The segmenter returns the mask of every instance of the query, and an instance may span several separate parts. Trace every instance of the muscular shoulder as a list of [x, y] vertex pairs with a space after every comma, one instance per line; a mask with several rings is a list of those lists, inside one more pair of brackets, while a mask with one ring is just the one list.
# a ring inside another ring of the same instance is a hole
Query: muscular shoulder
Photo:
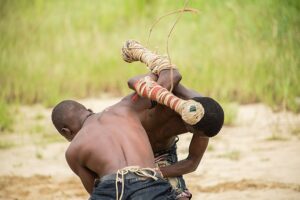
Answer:
[[82, 166], [84, 166], [86, 161], [85, 159], [90, 147], [88, 146], [90, 145], [84, 145], [81, 143], [77, 143], [71, 143], [65, 153], [65, 157], [70, 167], [76, 174], [77, 169], [78, 169]]
[[65, 153], [65, 157], [68, 164], [72, 170], [76, 173], [78, 167], [77, 166], [76, 160], [77, 160], [76, 156], [76, 152], [74, 147], [73, 147], [71, 143], [70, 146], [68, 148]]
[[79, 149], [78, 145], [71, 143], [65, 153], [65, 156], [67, 160], [71, 160], [76, 159], [76, 157], [78, 154]]
[[82, 157], [81, 154], [82, 156], [85, 152], [87, 148], [82, 148], [85, 146], [89, 146], [87, 145], [83, 145], [83, 142], [84, 138], [80, 138], [78, 141], [76, 137], [71, 143], [65, 153], [65, 158], [66, 156], [67, 161], [71, 161], [74, 160], [79, 161], [79, 158]]

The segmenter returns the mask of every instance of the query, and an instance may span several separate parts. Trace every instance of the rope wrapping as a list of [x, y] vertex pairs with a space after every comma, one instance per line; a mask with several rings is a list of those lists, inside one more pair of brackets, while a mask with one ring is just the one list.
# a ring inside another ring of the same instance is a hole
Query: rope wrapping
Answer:
[[145, 76], [147, 77], [142, 78], [135, 83], [134, 86], [135, 89], [138, 94], [143, 97], [147, 97], [149, 99], [154, 100], [161, 104], [162, 104], [170, 108], [179, 114], [185, 122], [191, 125], [194, 125], [201, 120], [204, 115], [204, 109], [203, 107], [200, 103], [193, 100], [184, 100], [177, 97], [166, 89], [159, 85], [154, 81], [152, 80], [150, 76]]
[[[124, 176], [130, 172], [135, 174], [140, 177], [151, 178], [154, 180], [158, 180], [157, 176], [156, 178], [156, 173], [155, 169], [149, 168], [141, 168], [137, 166], [128, 166], [130, 167], [126, 167], [117, 171], [116, 176], [116, 181], [115, 185], [116, 189], [116, 200], [121, 200], [123, 196], [124, 192]], [[118, 182], [121, 182], [121, 193], [119, 198], [118, 183]], [[152, 174], [148, 173], [151, 172]], [[120, 176], [122, 177], [119, 177]]]
[[130, 40], [126, 41], [122, 48], [122, 54], [123, 60], [130, 63], [132, 62], [139, 61], [147, 65], [147, 66], [151, 71], [153, 73], [157, 75], [163, 70], [167, 69], [176, 68], [176, 66], [172, 64], [171, 63], [167, 56], [157, 55], [141, 45], [140, 43], [134, 40]]

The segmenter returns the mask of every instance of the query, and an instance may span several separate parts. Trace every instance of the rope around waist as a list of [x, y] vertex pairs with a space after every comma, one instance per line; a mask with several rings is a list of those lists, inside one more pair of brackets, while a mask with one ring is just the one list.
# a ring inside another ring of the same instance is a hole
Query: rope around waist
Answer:
[[[124, 178], [125, 180], [134, 179], [144, 180], [150, 177], [142, 177], [137, 175], [133, 173], [129, 173], [124, 176]], [[100, 178], [99, 181], [99, 182], [110, 181], [115, 181], [116, 179], [116, 173], [112, 174], [106, 175]], [[163, 178], [160, 173], [156, 173], [155, 177], [159, 178]], [[121, 180], [119, 176], [118, 178], [118, 182], [121, 182]]]
[[[100, 183], [104, 181], [114, 180], [115, 181], [116, 191], [116, 200], [121, 200], [123, 196], [124, 190], [124, 180], [133, 179], [143, 180], [150, 179], [156, 180], [161, 179], [163, 178], [160, 171], [158, 169], [154, 168], [142, 168], [138, 166], [129, 166], [118, 170], [117, 173], [106, 175], [100, 178], [100, 179], [98, 183]], [[118, 183], [121, 183], [121, 193], [119, 198]]]

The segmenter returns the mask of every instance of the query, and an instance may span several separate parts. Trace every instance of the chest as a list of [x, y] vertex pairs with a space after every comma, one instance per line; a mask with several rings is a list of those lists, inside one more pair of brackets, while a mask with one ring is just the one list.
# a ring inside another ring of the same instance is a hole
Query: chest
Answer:
[[150, 141], [153, 146], [153, 143], [164, 143], [178, 135], [184, 132], [186, 132], [185, 126], [182, 121], [180, 116], [178, 114], [171, 110], [163, 106], [157, 106], [157, 107], [145, 111], [142, 116], [141, 119], [142, 124], [148, 135]]

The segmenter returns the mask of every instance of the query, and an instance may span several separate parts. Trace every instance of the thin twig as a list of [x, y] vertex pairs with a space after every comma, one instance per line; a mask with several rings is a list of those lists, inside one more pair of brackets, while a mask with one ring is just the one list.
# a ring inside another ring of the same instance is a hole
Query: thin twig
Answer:
[[184, 5], [182, 9], [175, 10], [168, 13], [158, 18], [151, 26], [148, 37], [146, 47], [148, 47], [150, 38], [155, 25], [159, 23], [162, 19], [168, 16], [179, 13], [179, 15], [173, 25], [170, 31], [169, 32], [167, 39], [167, 54], [170, 64], [171, 67], [170, 74], [171, 85], [170, 92], [172, 92], [174, 86], [173, 83], [173, 78], [172, 80], [173, 74], [173, 68], [171, 63], [171, 59], [169, 51], [169, 39], [176, 25], [182, 16], [183, 13], [185, 12], [189, 12], [198, 14], [199, 12], [199, 10], [192, 8], [187, 8], [187, 6], [189, 2], [189, 0], [185, 0], [185, 1]]
[[148, 47], [149, 42], [151, 35], [152, 32], [154, 28], [161, 20], [162, 19], [168, 16], [178, 13], [186, 12], [197, 13], [199, 12], [199, 10], [191, 8], [183, 8], [181, 9], [175, 10], [168, 13], [162, 16], [155, 20], [155, 21], [151, 26], [150, 30], [149, 31], [148, 40], [147, 38], [147, 43], [146, 47]]
[[[171, 68], [170, 72], [170, 76], [171, 84], [170, 92], [172, 92], [174, 87], [173, 78], [173, 70], [171, 58], [169, 52], [169, 39], [176, 25], [182, 16], [183, 12], [180, 12], [179, 15], [173, 25], [168, 35], [167, 40], [167, 53]], [[189, 2], [189, 0], [186, 0], [184, 6], [182, 10], [185, 10], [186, 7]]]

